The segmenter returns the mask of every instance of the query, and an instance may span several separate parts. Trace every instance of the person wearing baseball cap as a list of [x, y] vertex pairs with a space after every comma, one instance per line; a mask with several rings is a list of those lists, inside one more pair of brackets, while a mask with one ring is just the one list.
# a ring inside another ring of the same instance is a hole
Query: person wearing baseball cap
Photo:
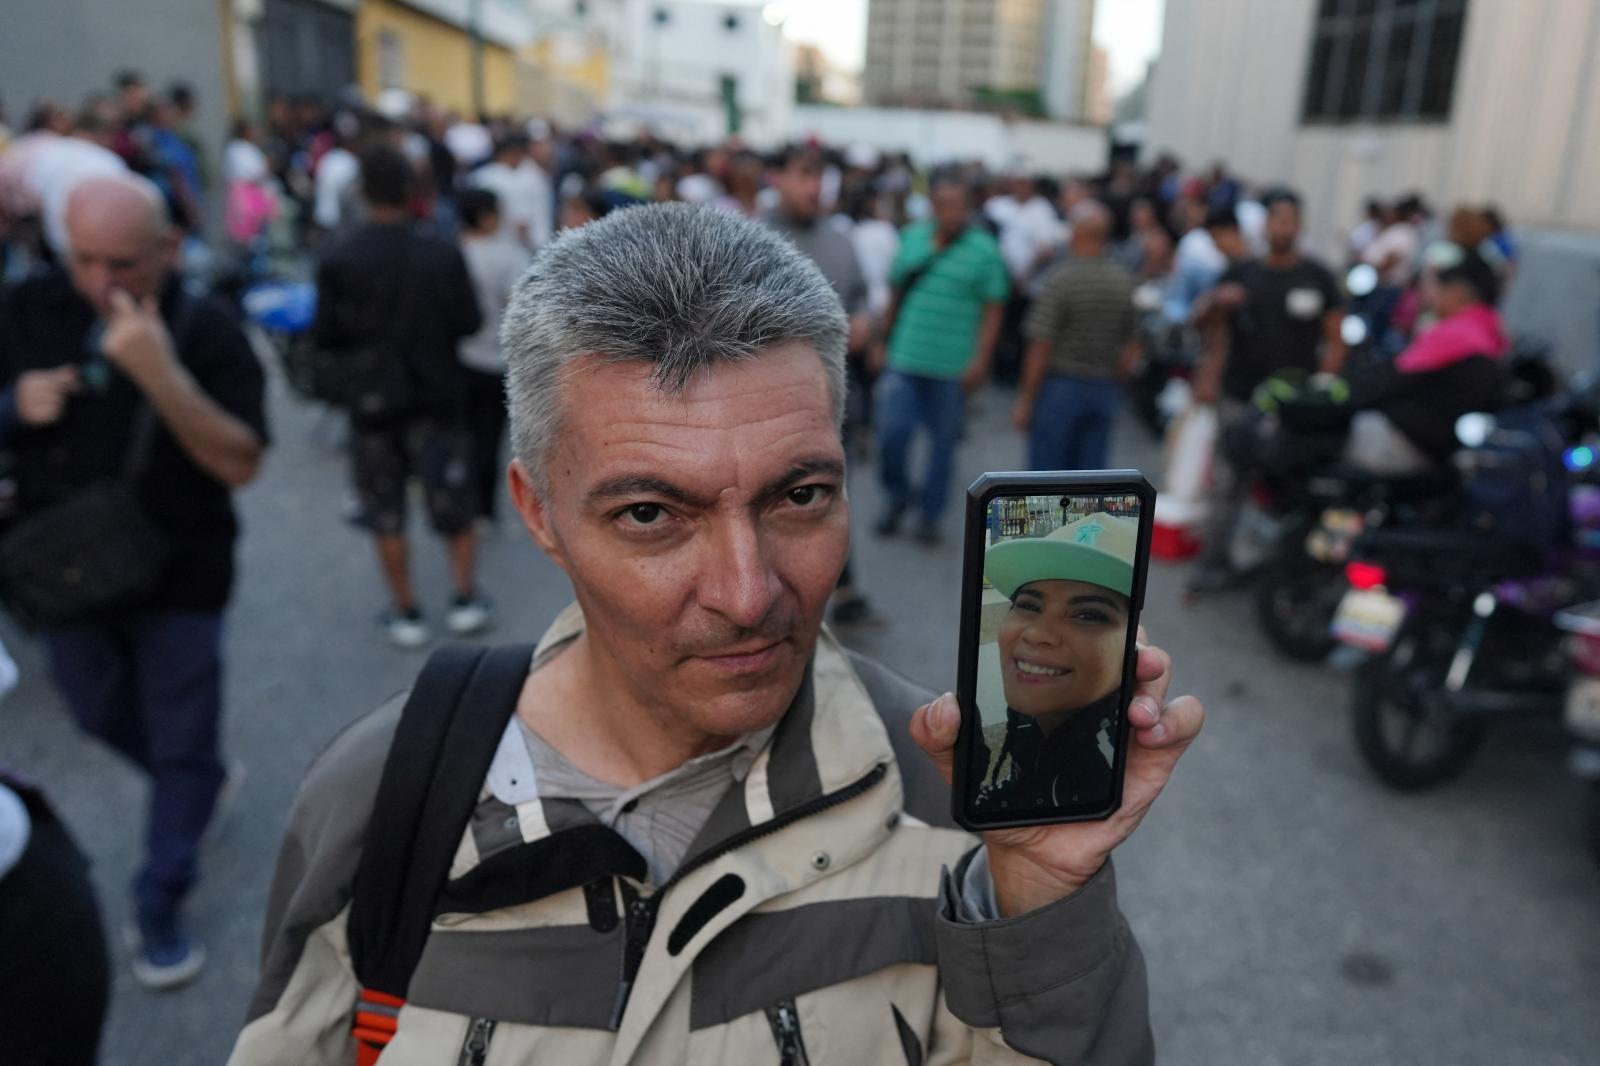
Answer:
[[1077, 518], [1044, 537], [1011, 539], [991, 546], [985, 555], [985, 578], [1012, 603], [1000, 625], [997, 641], [1007, 720], [984, 729], [983, 742], [991, 755], [978, 802], [1010, 810], [1088, 802], [1110, 793], [1112, 761], [1111, 735], [1122, 681], [1138, 528], [1137, 521], [1099, 512]]

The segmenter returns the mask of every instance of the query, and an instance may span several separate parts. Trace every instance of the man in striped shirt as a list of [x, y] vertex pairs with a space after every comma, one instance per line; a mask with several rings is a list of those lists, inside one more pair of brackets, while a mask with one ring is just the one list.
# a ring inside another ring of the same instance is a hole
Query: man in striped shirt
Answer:
[[1111, 212], [1102, 204], [1090, 200], [1073, 209], [1070, 257], [1047, 277], [1023, 327], [1028, 344], [1013, 420], [1018, 430], [1028, 434], [1028, 468], [1035, 470], [1090, 470], [1106, 468], [1114, 417], [1122, 398], [1122, 384], [1130, 375], [1139, 356], [1133, 277], [1106, 255], [1112, 224]]

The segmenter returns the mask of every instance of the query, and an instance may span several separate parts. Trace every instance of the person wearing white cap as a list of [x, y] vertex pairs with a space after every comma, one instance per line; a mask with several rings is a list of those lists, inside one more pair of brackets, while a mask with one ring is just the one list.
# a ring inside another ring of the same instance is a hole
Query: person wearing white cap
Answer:
[[984, 728], [983, 741], [990, 754], [979, 800], [1001, 810], [1091, 802], [1110, 793], [1112, 762], [1110, 740], [1122, 681], [1137, 535], [1137, 521], [1096, 512], [1069, 523], [1045, 537], [1009, 539], [987, 549], [984, 574], [991, 585], [1012, 602], [997, 631], [1001, 674], [1006, 707], [1006, 720]]

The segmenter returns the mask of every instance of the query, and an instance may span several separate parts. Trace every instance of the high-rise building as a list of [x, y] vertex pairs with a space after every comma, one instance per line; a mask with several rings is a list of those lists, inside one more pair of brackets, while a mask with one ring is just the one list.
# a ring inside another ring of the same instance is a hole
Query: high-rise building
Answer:
[[1017, 105], [1035, 107], [1057, 118], [1081, 119], [1094, 0], [870, 0], [864, 85], [868, 103], [887, 106], [964, 107]]

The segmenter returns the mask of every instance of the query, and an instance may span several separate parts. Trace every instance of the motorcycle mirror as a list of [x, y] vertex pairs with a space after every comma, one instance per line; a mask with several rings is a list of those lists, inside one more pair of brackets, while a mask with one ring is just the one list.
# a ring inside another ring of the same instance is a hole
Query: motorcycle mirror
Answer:
[[1341, 338], [1347, 346], [1354, 347], [1361, 345], [1367, 338], [1369, 331], [1365, 320], [1356, 315], [1348, 315], [1343, 318], [1340, 327]]
[[1378, 271], [1371, 264], [1361, 263], [1351, 268], [1346, 279], [1347, 289], [1352, 297], [1364, 297], [1371, 294], [1378, 287], [1379, 279]]
[[1455, 423], [1455, 434], [1459, 443], [1468, 448], [1479, 448], [1485, 443], [1496, 427], [1496, 422], [1493, 416], [1485, 413], [1476, 412], [1462, 415]]

